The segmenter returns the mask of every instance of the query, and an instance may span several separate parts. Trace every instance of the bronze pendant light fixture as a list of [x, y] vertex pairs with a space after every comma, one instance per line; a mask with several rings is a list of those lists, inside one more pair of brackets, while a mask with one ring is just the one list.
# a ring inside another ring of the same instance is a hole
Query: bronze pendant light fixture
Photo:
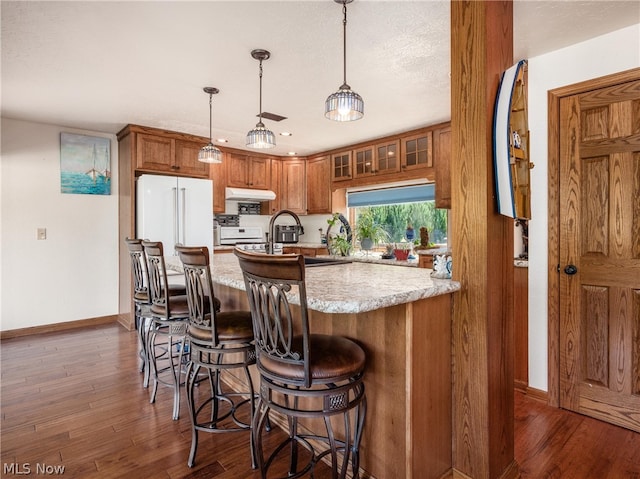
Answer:
[[209, 95], [210, 124], [210, 136], [209, 134], [210, 141], [207, 145], [200, 149], [198, 156], [198, 161], [206, 163], [222, 163], [222, 157], [223, 155], [220, 149], [213, 145], [212, 138], [212, 96], [220, 91], [214, 87], [204, 87], [203, 91]]
[[246, 146], [251, 148], [262, 149], [272, 148], [276, 146], [275, 137], [274, 133], [266, 128], [262, 121], [262, 62], [270, 58], [270, 52], [262, 49], [254, 49], [251, 53], [251, 55], [254, 59], [259, 60], [259, 92], [259, 121], [254, 129], [248, 132], [246, 139]]
[[346, 80], [346, 44], [347, 4], [354, 0], [333, 0], [337, 3], [342, 4], [343, 8], [343, 84], [339, 87], [338, 91], [332, 94], [326, 99], [325, 106], [325, 117], [332, 120], [339, 121], [353, 121], [362, 118], [364, 114], [364, 103], [362, 97], [351, 89]]

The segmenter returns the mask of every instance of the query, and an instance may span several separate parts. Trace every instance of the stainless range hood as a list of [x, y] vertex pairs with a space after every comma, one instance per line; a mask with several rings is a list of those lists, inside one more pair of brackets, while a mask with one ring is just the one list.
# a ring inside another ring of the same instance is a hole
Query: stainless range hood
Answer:
[[276, 193], [270, 190], [248, 189], [231, 187], [225, 187], [225, 200], [257, 201], [257, 202], [274, 200], [276, 197]]

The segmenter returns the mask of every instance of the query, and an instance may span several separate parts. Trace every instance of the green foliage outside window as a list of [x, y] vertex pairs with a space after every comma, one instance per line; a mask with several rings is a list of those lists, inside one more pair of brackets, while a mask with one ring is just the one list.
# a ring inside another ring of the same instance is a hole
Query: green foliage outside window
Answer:
[[371, 216], [374, 223], [383, 225], [389, 236], [389, 242], [399, 242], [404, 239], [407, 227], [410, 223], [415, 230], [415, 239], [419, 241], [419, 227], [426, 227], [429, 233], [430, 242], [440, 244], [447, 242], [447, 209], [436, 209], [434, 200], [425, 202], [363, 207], [356, 208], [356, 229], [359, 215]]

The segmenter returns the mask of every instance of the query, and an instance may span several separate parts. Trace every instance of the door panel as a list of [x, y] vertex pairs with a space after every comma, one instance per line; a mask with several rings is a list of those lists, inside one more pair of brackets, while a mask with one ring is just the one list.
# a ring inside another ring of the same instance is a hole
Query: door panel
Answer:
[[622, 84], [567, 97], [560, 100], [560, 338], [560, 406], [635, 430], [640, 430], [640, 81], [630, 81]]

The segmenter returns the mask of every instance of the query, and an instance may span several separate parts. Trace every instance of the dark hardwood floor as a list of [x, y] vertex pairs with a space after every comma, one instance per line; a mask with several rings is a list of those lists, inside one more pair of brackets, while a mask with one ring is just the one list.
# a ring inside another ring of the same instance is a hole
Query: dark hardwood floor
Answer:
[[[13, 477], [29, 471], [34, 475], [59, 475], [76, 478], [172, 478], [259, 479], [259, 474], [251, 469], [248, 451], [248, 433], [202, 434], [195, 467], [191, 469], [186, 465], [191, 439], [190, 425], [184, 398], [179, 421], [171, 420], [172, 399], [168, 388], [160, 388], [156, 404], [149, 404], [149, 391], [141, 387], [141, 374], [137, 371], [136, 335], [115, 324], [92, 328], [11, 339], [1, 341], [1, 441], [2, 477]], [[523, 479], [555, 478], [578, 479], [640, 479], [640, 434], [548, 406], [516, 392], [516, 432], [515, 453]], [[268, 444], [273, 444], [284, 435], [277, 429], [268, 434]], [[328, 477], [324, 469], [315, 475], [317, 479]], [[370, 419], [366, 427], [375, 427], [375, 421]], [[277, 465], [280, 471], [287, 466], [283, 463]]]

